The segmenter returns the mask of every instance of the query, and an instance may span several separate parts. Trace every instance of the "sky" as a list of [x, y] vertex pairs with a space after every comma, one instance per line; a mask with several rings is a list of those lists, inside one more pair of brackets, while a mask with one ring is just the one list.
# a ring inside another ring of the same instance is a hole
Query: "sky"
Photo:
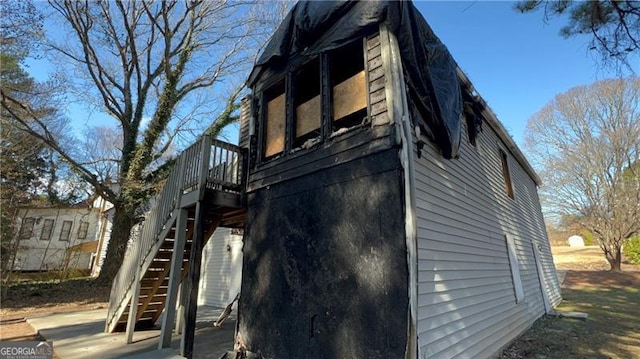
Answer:
[[[541, 12], [521, 14], [513, 9], [513, 1], [415, 1], [416, 5], [436, 34], [447, 47], [459, 65], [520, 147], [524, 149], [524, 133], [527, 120], [558, 94], [565, 92], [576, 86], [589, 84], [599, 80], [616, 76], [611, 70], [603, 69], [588, 50], [589, 37], [565, 39], [558, 33], [565, 20], [557, 17], [545, 23]], [[72, 106], [68, 109], [70, 117], [77, 119], [74, 127], [79, 132], [87, 125], [87, 119], [81, 120], [77, 115], [87, 112]], [[35, 78], [42, 78], [46, 73], [46, 65], [41, 62], [32, 64]], [[226, 132], [230, 141], [237, 141], [236, 128]], [[634, 64], [635, 73], [640, 73], [640, 64]]]
[[[520, 147], [524, 148], [524, 132], [528, 119], [559, 94], [577, 86], [590, 84], [596, 81], [616, 76], [612, 70], [603, 69], [588, 50], [589, 36], [566, 39], [558, 34], [565, 21], [561, 18], [550, 19], [545, 25], [542, 12], [522, 14], [513, 9], [513, 1], [420, 1], [415, 3], [435, 33], [448, 48], [453, 57]], [[633, 64], [635, 73], [640, 73], [640, 64]]]

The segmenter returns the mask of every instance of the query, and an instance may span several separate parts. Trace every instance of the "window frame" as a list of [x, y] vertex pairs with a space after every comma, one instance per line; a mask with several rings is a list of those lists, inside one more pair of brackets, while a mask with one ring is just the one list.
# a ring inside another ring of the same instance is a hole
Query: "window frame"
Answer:
[[[65, 221], [67, 220], [63, 221], [60, 233], [59, 240], [62, 241], [69, 241], [70, 239], [71, 230], [73, 225], [73, 221]], [[65, 227], [68, 223], [68, 229], [65, 229]], [[65, 238], [63, 238], [63, 234]]]
[[[292, 62], [298, 62], [284, 75], [267, 81], [256, 91], [259, 104], [256, 116], [259, 120], [257, 142], [257, 154], [258, 164], [267, 163], [279, 158], [286, 157], [304, 149], [304, 141], [296, 143], [296, 125], [297, 121], [295, 103], [295, 75], [307, 65], [319, 60], [320, 75], [320, 135], [308, 139], [319, 138], [318, 144], [325, 142], [334, 136], [333, 125], [333, 90], [331, 85], [330, 60], [331, 53], [348, 46], [355, 46], [353, 42], [344, 45], [337, 49], [333, 49], [303, 60], [295, 58]], [[284, 81], [285, 93], [285, 124], [284, 151], [269, 155], [266, 154], [267, 138], [267, 94], [269, 90]], [[347, 132], [357, 128], [361, 128], [370, 121], [371, 107], [369, 95], [369, 75], [367, 61], [367, 35], [354, 41], [359, 42], [362, 47], [362, 71], [364, 71], [364, 85], [365, 107], [355, 112], [364, 110], [365, 120], [360, 124], [349, 127]]]
[[506, 152], [500, 147], [499, 154], [501, 163], [505, 194], [514, 201], [515, 199], [515, 193], [513, 185], [512, 177], [510, 172], [508, 156]]
[[[33, 234], [35, 223], [35, 218], [33, 217], [25, 217], [22, 221], [20, 230], [18, 238], [21, 240], [27, 240], [31, 238]], [[27, 228], [29, 228], [28, 230], [27, 232]]]
[[77, 234], [77, 238], [80, 239], [85, 239], [87, 238], [89, 225], [90, 223], [86, 221], [81, 221], [78, 228]]
[[[50, 240], [55, 228], [55, 220], [53, 219], [44, 219], [44, 222], [41, 231], [39, 240], [48, 241]], [[47, 228], [47, 223], [51, 223], [51, 225], [48, 231], [48, 236], [47, 234], [46, 239], [44, 235]]]

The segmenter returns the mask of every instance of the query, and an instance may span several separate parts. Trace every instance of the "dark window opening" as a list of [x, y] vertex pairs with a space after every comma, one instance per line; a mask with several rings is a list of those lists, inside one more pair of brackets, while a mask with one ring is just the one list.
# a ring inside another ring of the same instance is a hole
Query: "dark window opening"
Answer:
[[296, 72], [294, 78], [294, 89], [295, 93], [294, 97], [295, 119], [295, 133], [293, 147], [300, 147], [308, 140], [321, 136], [321, 79], [320, 60], [316, 58]]
[[268, 158], [283, 152], [284, 151], [285, 137], [286, 109], [286, 102], [285, 87], [284, 80], [264, 91], [265, 114], [264, 119], [265, 125], [264, 134], [264, 158]]
[[50, 219], [45, 219], [44, 222], [41, 233], [40, 238], [40, 240], [50, 240], [51, 235], [52, 235], [54, 223], [54, 220]]
[[69, 239], [70, 234], [72, 225], [72, 221], [63, 221], [62, 227], [60, 235], [60, 241], [68, 241]]
[[508, 197], [509, 197], [514, 200], [514, 193], [511, 178], [509, 169], [508, 164], [508, 160], [507, 155], [504, 151], [500, 149], [500, 154], [502, 166], [502, 171], [504, 179], [505, 185], [505, 191]]
[[29, 239], [31, 236], [35, 222], [35, 219], [31, 217], [28, 217], [23, 219], [22, 225], [20, 230], [19, 237], [21, 239]]
[[367, 116], [367, 105], [366, 82], [363, 47], [362, 42], [356, 41], [351, 44], [336, 50], [331, 53], [329, 59], [330, 67], [329, 72], [331, 80], [330, 82], [332, 95], [331, 99], [332, 115], [332, 131], [334, 132], [342, 128], [348, 128], [362, 124]]

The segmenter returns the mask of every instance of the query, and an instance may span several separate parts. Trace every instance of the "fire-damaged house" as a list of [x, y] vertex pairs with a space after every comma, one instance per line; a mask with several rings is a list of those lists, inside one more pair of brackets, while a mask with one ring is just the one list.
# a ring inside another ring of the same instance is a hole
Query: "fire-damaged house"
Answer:
[[137, 240], [131, 241], [121, 269], [114, 280], [105, 331], [127, 331], [127, 341], [131, 343], [133, 330], [163, 322], [159, 348], [170, 348], [172, 330], [182, 333], [180, 354], [192, 358], [201, 269], [205, 242], [218, 227], [244, 229], [240, 296], [238, 302], [234, 354], [266, 358], [484, 358], [491, 357], [562, 300], [536, 191], [540, 180], [518, 148], [411, 2], [382, 1], [336, 2], [298, 2], [269, 41], [248, 80], [251, 94], [242, 104], [239, 147], [204, 136], [179, 156], [166, 183], [147, 215]]
[[561, 300], [537, 192], [540, 180], [519, 149], [411, 2], [368, 1], [364, 2], [298, 2], [265, 48], [249, 79], [252, 95], [241, 133], [241, 147], [249, 147], [242, 289], [239, 304], [236, 350], [259, 354], [265, 358], [477, 358], [491, 357]]

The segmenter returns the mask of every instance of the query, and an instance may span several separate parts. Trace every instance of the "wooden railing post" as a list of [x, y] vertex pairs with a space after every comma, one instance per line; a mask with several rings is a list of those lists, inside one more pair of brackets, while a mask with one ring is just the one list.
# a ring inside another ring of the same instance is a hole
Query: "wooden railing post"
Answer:
[[181, 271], [183, 262], [184, 249], [186, 240], [186, 232], [188, 212], [186, 209], [180, 209], [178, 212], [176, 227], [176, 235], [171, 262], [170, 276], [169, 281], [167, 295], [165, 305], [165, 314], [162, 322], [160, 339], [158, 349], [167, 348], [171, 346], [171, 339], [173, 327], [176, 315], [176, 305], [178, 294], [178, 289], [180, 282]]
[[206, 187], [209, 169], [210, 155], [212, 142], [210, 136], [206, 135], [202, 137], [202, 146], [201, 148], [200, 159], [199, 178], [198, 183], [199, 199], [202, 200], [206, 191]]
[[134, 281], [131, 288], [132, 293], [131, 295], [129, 315], [128, 317], [126, 329], [126, 344], [130, 344], [133, 340], [133, 336], [137, 317], [137, 312], [139, 300], [139, 294], [141, 285], [141, 281], [142, 273], [141, 275], [142, 255], [141, 250], [142, 246], [141, 243], [137, 243], [137, 263], [135, 277]]

